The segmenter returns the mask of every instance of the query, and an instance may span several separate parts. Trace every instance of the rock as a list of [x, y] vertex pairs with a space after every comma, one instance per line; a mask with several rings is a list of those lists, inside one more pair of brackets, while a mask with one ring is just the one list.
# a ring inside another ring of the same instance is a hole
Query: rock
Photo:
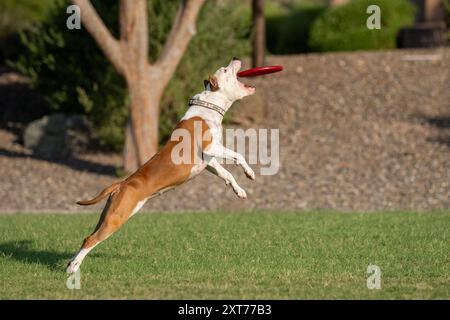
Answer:
[[86, 150], [92, 137], [92, 126], [85, 116], [77, 115], [53, 114], [41, 118], [32, 122], [25, 128], [23, 138], [25, 147], [31, 149], [33, 153], [40, 156], [53, 158], [66, 157], [76, 153], [82, 152]]

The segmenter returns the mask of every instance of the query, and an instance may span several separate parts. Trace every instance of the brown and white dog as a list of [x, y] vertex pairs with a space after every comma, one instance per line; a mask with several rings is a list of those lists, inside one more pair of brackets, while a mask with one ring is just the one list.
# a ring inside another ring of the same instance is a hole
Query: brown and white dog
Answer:
[[[242, 167], [248, 178], [254, 180], [256, 176], [242, 155], [224, 147], [222, 143], [222, 124], [223, 116], [235, 101], [255, 93], [255, 88], [242, 83], [237, 78], [237, 73], [241, 67], [241, 61], [234, 57], [229, 65], [218, 70], [205, 83], [205, 91], [194, 96], [190, 103], [190, 107], [173, 132], [189, 132], [191, 159], [195, 158], [196, 154], [200, 153], [200, 161], [182, 162], [174, 160], [174, 150], [180, 142], [172, 139], [153, 157], [125, 180], [112, 184], [91, 200], [76, 202], [81, 205], [92, 205], [109, 196], [98, 223], [93, 233], [84, 240], [80, 250], [68, 265], [67, 272], [72, 273], [77, 271], [86, 255], [97, 245], [116, 231], [132, 216], [141, 208], [148, 199], [161, 194], [187, 181], [206, 169], [224, 180], [226, 184], [231, 186], [239, 198], [246, 198], [246, 192], [237, 183], [232, 174], [222, 167], [217, 158], [232, 160]], [[196, 140], [194, 130], [201, 129], [202, 138]]]

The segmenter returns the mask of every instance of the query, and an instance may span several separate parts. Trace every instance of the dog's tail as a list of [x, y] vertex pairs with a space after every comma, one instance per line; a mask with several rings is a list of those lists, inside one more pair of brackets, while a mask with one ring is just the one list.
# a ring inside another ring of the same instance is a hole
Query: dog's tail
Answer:
[[77, 204], [85, 206], [94, 204], [100, 201], [107, 196], [113, 192], [120, 188], [121, 182], [117, 182], [106, 188], [99, 194], [94, 198], [90, 200], [80, 201], [76, 202]]

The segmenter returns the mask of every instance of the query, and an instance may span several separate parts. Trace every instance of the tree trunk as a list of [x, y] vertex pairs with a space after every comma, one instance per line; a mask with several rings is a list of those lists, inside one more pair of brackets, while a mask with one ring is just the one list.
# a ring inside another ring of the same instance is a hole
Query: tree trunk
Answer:
[[255, 67], [261, 66], [264, 64], [265, 52], [265, 28], [264, 5], [264, 0], [252, 0], [253, 24], [253, 45], [252, 62], [252, 66]]
[[159, 104], [161, 97], [161, 91], [158, 84], [151, 81], [148, 76], [129, 81], [128, 86], [130, 94], [130, 117], [126, 131], [124, 154], [124, 169], [127, 173], [131, 173], [150, 159], [158, 151], [158, 132], [159, 110]]
[[425, 21], [443, 21], [445, 17], [444, 4], [442, 0], [428, 0], [426, 1], [425, 2]]

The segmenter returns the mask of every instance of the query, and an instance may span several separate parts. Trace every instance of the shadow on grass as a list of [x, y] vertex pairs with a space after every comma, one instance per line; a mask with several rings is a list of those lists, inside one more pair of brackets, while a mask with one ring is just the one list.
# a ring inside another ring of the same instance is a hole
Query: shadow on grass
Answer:
[[63, 271], [65, 267], [72, 255], [68, 253], [63, 253], [55, 251], [47, 250], [36, 250], [31, 247], [32, 240], [22, 240], [17, 242], [13, 241], [2, 243], [0, 245], [0, 255], [3, 255], [7, 258], [13, 259], [21, 262], [26, 264], [30, 264], [37, 263], [45, 266], [54, 271]]

